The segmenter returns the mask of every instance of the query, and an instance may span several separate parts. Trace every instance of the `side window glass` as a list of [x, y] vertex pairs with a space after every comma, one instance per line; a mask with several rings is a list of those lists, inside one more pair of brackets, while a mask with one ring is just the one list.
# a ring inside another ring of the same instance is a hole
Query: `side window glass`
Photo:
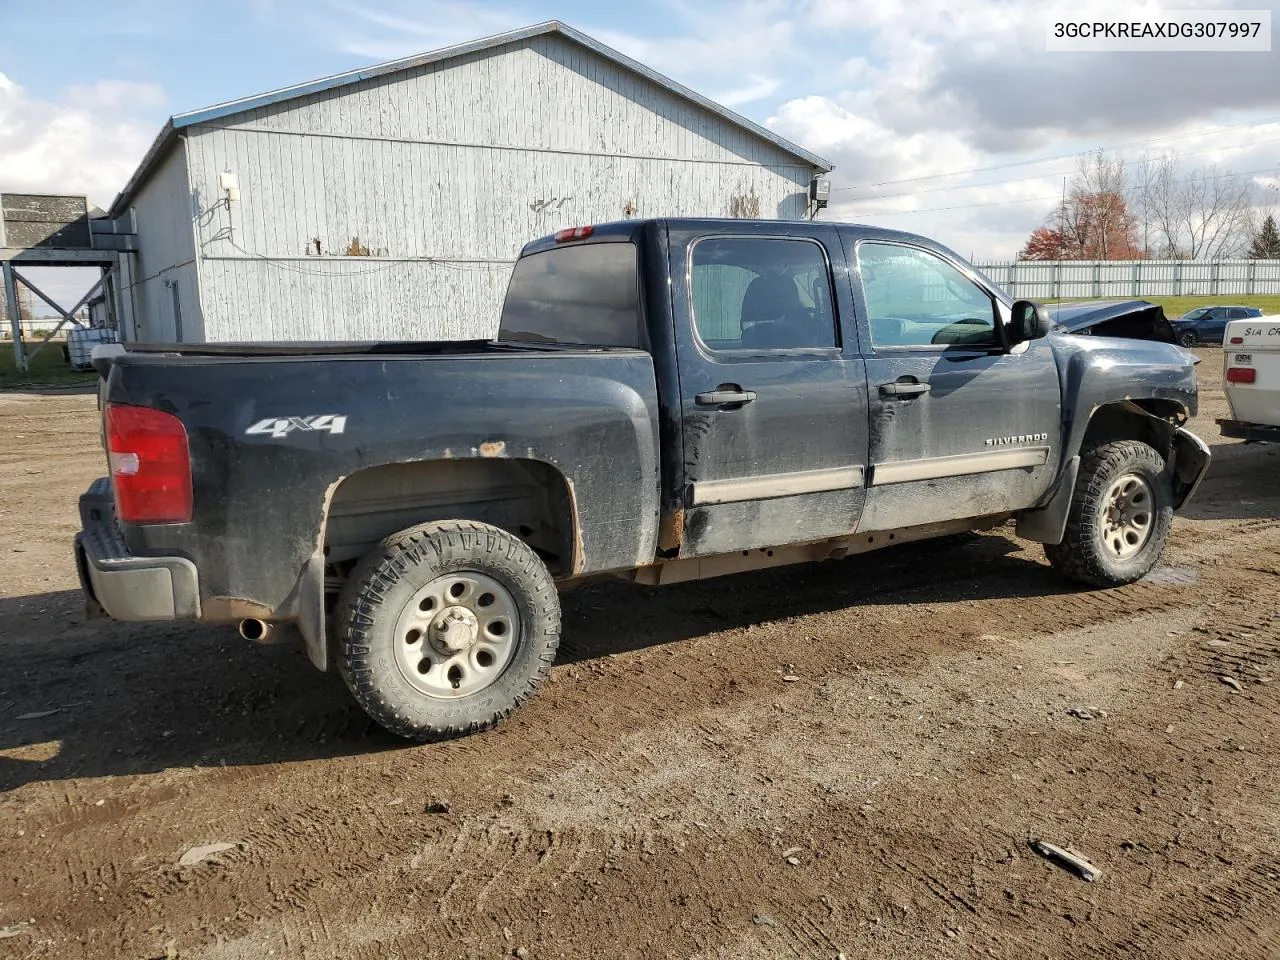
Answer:
[[981, 288], [948, 262], [924, 250], [889, 243], [863, 242], [856, 249], [873, 345], [880, 347], [955, 346], [993, 347], [999, 344], [994, 300]]
[[1248, 315], [1248, 311], [1243, 308], [1232, 308], [1229, 312], [1229, 319], [1245, 319]]
[[806, 240], [736, 237], [703, 239], [694, 244], [691, 256], [691, 286], [695, 326], [700, 339], [712, 350], [774, 350], [838, 347], [830, 272], [821, 246]]

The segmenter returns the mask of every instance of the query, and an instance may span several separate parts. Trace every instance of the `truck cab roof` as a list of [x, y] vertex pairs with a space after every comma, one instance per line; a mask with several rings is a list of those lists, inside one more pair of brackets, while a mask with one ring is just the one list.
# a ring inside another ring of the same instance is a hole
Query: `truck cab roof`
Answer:
[[521, 256], [531, 255], [569, 243], [598, 242], [631, 242], [647, 228], [656, 225], [672, 229], [691, 229], [720, 228], [733, 232], [755, 232], [763, 228], [790, 235], [804, 235], [818, 229], [833, 228], [855, 231], [859, 236], [898, 241], [942, 251], [953, 257], [957, 255], [932, 239], [917, 234], [866, 224], [849, 222], [727, 218], [644, 218], [568, 227], [529, 242], [522, 248]]

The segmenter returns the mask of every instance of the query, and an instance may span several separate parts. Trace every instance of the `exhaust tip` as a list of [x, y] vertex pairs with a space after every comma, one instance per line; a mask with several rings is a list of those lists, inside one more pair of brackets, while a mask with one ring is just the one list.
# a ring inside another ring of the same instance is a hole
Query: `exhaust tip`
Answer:
[[261, 619], [249, 618], [241, 621], [238, 628], [240, 636], [245, 639], [256, 642], [261, 642], [267, 639], [271, 632], [271, 625]]

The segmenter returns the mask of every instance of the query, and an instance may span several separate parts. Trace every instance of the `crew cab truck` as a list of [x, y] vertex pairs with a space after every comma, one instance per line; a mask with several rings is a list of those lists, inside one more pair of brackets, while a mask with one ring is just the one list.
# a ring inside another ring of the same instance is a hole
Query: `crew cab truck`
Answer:
[[1257, 442], [1280, 442], [1280, 316], [1264, 316], [1258, 318], [1228, 323], [1224, 336], [1223, 383], [1232, 417], [1217, 420], [1222, 435]]
[[455, 736], [492, 726], [532, 695], [551, 668], [560, 634], [559, 589], [601, 574], [660, 585], [803, 561], [821, 561], [1016, 520], [1020, 536], [1043, 542], [1050, 562], [1069, 578], [1104, 587], [1140, 579], [1158, 561], [1176, 509], [1191, 495], [1210, 462], [1208, 448], [1182, 426], [1198, 404], [1192, 356], [1173, 344], [1053, 333], [1044, 307], [1010, 299], [949, 249], [919, 236], [861, 226], [804, 222], [665, 219], [576, 227], [526, 245], [513, 269], [496, 339], [481, 342], [100, 347], [96, 353], [109, 473], [83, 495], [76, 556], [91, 607], [123, 620], [237, 620], [250, 640], [297, 629], [316, 668], [338, 669], [361, 706], [390, 732], [418, 740]]

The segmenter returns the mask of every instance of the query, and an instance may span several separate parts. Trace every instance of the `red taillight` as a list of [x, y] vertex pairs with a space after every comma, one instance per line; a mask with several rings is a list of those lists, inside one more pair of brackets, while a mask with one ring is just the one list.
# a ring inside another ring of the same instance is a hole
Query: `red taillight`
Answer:
[[1230, 344], [1235, 345], [1240, 345], [1244, 343], [1243, 337], [1232, 337], [1230, 340]]
[[555, 235], [555, 240], [557, 243], [583, 239], [590, 237], [594, 231], [594, 226], [580, 226], [560, 230]]
[[190, 521], [192, 513], [192, 481], [186, 429], [177, 417], [155, 409], [108, 403], [106, 409], [107, 447], [118, 516], [121, 521], [131, 523], [165, 523]]
[[1226, 380], [1231, 383], [1252, 384], [1256, 382], [1256, 368], [1234, 367], [1228, 369], [1226, 373]]

